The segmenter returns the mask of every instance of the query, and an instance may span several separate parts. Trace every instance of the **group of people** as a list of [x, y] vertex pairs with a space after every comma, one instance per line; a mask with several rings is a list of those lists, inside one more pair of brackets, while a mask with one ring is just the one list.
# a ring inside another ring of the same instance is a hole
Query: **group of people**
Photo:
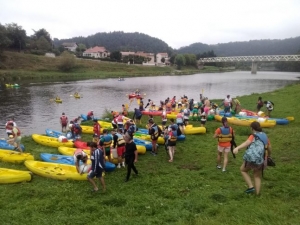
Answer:
[[267, 114], [269, 118], [271, 115], [271, 113], [274, 109], [274, 104], [273, 102], [269, 100], [268, 101], [264, 101], [263, 102], [262, 97], [258, 97], [257, 106], [257, 113], [259, 113], [260, 112], [262, 107], [265, 105], [267, 110]]

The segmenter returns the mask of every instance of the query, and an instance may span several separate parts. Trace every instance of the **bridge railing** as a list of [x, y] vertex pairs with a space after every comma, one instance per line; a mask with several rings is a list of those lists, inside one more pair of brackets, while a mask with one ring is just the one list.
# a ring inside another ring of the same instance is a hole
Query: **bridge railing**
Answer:
[[241, 56], [223, 57], [203, 58], [201, 58], [197, 61], [200, 62], [204, 63], [207, 62], [270, 62], [281, 61], [285, 62], [290, 61], [300, 61], [300, 55], [264, 55], [262, 56]]

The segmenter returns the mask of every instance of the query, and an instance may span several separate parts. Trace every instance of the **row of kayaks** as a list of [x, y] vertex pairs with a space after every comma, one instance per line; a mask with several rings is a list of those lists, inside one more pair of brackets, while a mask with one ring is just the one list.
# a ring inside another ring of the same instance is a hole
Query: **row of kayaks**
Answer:
[[18, 84], [5, 84], [6, 87], [11, 88], [16, 87], [20, 87], [20, 85]]

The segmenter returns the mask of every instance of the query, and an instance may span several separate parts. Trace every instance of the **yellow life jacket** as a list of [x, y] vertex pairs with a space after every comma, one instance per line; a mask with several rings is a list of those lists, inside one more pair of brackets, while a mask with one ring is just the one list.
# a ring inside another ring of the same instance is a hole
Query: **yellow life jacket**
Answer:
[[232, 128], [230, 127], [226, 128], [224, 127], [220, 127], [221, 132], [222, 133], [218, 135], [218, 142], [231, 142], [233, 137], [232, 132]]

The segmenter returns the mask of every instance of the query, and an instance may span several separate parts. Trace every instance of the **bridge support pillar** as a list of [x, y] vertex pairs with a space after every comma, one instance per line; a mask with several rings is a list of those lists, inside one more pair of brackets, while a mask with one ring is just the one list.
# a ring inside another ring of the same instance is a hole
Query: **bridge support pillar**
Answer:
[[259, 63], [255, 62], [252, 62], [252, 65], [251, 74], [257, 74], [257, 64]]

